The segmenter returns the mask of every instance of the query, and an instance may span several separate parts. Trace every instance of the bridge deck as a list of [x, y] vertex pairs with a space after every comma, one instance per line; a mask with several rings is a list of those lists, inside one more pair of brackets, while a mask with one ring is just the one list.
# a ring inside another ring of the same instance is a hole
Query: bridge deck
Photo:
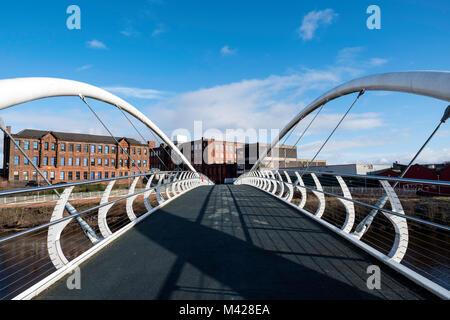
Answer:
[[[257, 189], [247, 186], [216, 186], [198, 188], [174, 201], [144, 221], [107, 248], [81, 266], [82, 290], [68, 291], [65, 278], [41, 295], [39, 299], [270, 299], [420, 299], [433, 297], [425, 291], [354, 246], [289, 206]], [[382, 289], [378, 291], [367, 290], [367, 266], [377, 264], [382, 269]]]

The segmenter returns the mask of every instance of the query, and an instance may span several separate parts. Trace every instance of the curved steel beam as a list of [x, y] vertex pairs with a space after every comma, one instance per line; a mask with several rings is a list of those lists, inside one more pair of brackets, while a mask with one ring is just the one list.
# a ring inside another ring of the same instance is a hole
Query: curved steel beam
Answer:
[[188, 167], [191, 171], [196, 172], [194, 168], [181, 152], [163, 132], [147, 117], [132, 105], [120, 98], [100, 88], [81, 82], [71, 80], [54, 78], [18, 78], [12, 79], [0, 80], [0, 110], [6, 109], [20, 104], [45, 98], [68, 96], [81, 96], [98, 100], [119, 107], [143, 123], [150, 129], [154, 131], [167, 145], [171, 147]]
[[372, 75], [356, 79], [343, 84], [329, 91], [314, 101], [302, 110], [280, 133], [274, 140], [271, 145], [258, 160], [251, 170], [256, 170], [267, 155], [288, 133], [293, 128], [303, 119], [311, 113], [323, 105], [342, 96], [358, 92], [362, 90], [371, 91], [385, 91], [402, 92], [426, 96], [450, 102], [450, 71], [409, 71], [407, 72], [396, 72]]

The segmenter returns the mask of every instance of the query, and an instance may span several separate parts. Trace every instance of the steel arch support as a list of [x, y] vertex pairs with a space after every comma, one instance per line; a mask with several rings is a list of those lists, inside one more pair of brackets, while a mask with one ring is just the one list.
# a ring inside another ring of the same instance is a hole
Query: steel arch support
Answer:
[[325, 211], [325, 196], [323, 192], [322, 194], [323, 188], [316, 174], [312, 173], [310, 173], [316, 185], [316, 189], [319, 191], [312, 191], [318, 199], [319, 201], [319, 205], [315, 215], [317, 218], [321, 218], [323, 215]]
[[[355, 221], [355, 210], [354, 203], [348, 200], [343, 200], [345, 199], [338, 198], [340, 202], [344, 205], [346, 212], [346, 219], [342, 228], [341, 227], [342, 231], [348, 234], [350, 233], [354, 225]], [[342, 190], [344, 198], [352, 199], [352, 196], [348, 187], [344, 180], [341, 176], [335, 176], [338, 181]]]
[[285, 188], [284, 187], [284, 182], [279, 172], [280, 171], [276, 171], [276, 175], [277, 177], [278, 183], [280, 186], [280, 194], [277, 195], [278, 197], [282, 199], [283, 197]]
[[[297, 189], [301, 192], [301, 201], [299, 204], [299, 208], [303, 209], [306, 204], [307, 198], [307, 190], [306, 190], [304, 182], [302, 178], [299, 174], [298, 172], [295, 172], [296, 175], [298, 180], [296, 184]], [[298, 186], [299, 185], [301, 186]]]
[[146, 187], [146, 190], [144, 194], [144, 204], [146, 208], [147, 211], [151, 211], [152, 209], [151, 202], [150, 204], [149, 198], [152, 192], [151, 185], [152, 182], [154, 178], [154, 175], [150, 175], [152, 176], [148, 179], [145, 189]]
[[[391, 221], [394, 226], [396, 234], [393, 247], [388, 255], [392, 261], [399, 263], [402, 261], [405, 255], [408, 248], [409, 240], [409, 235], [408, 226], [406, 218], [395, 216], [385, 212], [382, 213]], [[392, 211], [403, 215], [405, 214], [403, 208], [397, 195], [392, 187], [388, 181], [383, 180], [379, 181], [385, 190], [390, 202], [392, 207]]]
[[288, 194], [285, 199], [287, 202], [291, 202], [293, 198], [294, 194], [294, 189], [292, 183], [292, 181], [289, 175], [285, 170], [284, 173], [288, 182], [286, 185], [288, 189]]
[[[74, 220], [74, 218], [70, 218], [54, 225], [51, 225], [48, 230], [47, 243], [47, 247], [50, 259], [57, 270], [69, 263], [62, 250], [60, 240], [62, 232], [67, 225]], [[74, 187], [70, 187], [65, 189], [57, 203], [52, 214], [50, 222], [58, 221], [63, 218], [64, 214], [65, 206], [72, 192]]]
[[[109, 205], [102, 207], [98, 210], [98, 225], [101, 233], [104, 238], [106, 238], [112, 235], [112, 233], [107, 223], [107, 219], [106, 219], [108, 211], [114, 206], [114, 203], [109, 204]], [[102, 196], [100, 203], [100, 205], [103, 205], [109, 201], [110, 194], [116, 182], [116, 180], [112, 181], [110, 181], [107, 187]]]
[[[133, 209], [133, 204], [135, 200], [137, 197], [137, 195], [127, 198], [126, 203], [126, 211], [130, 221], [133, 221], [137, 219]], [[135, 189], [140, 177], [136, 177], [130, 187], [128, 194], [129, 196], [135, 193]]]

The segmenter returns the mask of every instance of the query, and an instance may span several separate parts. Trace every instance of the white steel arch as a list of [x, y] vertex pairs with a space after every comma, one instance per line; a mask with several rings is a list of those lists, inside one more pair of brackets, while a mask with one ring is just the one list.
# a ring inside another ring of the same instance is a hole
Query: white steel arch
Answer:
[[133, 106], [124, 100], [103, 89], [81, 82], [71, 80], [54, 78], [18, 78], [10, 79], [0, 80], [0, 110], [6, 109], [20, 104], [45, 98], [68, 96], [81, 96], [94, 99], [119, 107], [143, 123], [150, 129], [154, 131], [167, 145], [171, 147], [188, 167], [191, 171], [196, 172], [194, 168], [175, 145], [170, 140], [150, 119]]
[[343, 84], [329, 91], [318, 98], [302, 110], [280, 133], [274, 140], [271, 145], [258, 160], [252, 168], [251, 171], [258, 169], [262, 161], [269, 153], [297, 124], [299, 122], [311, 113], [325, 104], [342, 96], [361, 91], [385, 91], [402, 92], [426, 96], [450, 102], [450, 71], [409, 71], [405, 72], [397, 72], [378, 74], [356, 79]]

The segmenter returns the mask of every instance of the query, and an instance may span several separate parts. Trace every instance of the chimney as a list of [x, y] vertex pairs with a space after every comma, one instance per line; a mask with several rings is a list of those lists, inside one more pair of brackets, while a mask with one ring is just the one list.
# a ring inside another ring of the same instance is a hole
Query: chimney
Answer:
[[12, 127], [11, 126], [7, 126], [6, 128], [8, 133], [11, 134], [12, 130]]
[[154, 141], [148, 141], [148, 143], [149, 147], [153, 149], [154, 148], [156, 148], [156, 142]]

